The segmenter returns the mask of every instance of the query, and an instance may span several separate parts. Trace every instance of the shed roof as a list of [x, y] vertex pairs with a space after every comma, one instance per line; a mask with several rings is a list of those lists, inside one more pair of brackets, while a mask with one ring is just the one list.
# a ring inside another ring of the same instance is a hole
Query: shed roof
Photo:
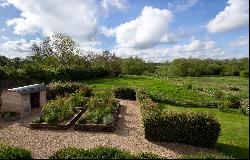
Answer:
[[37, 92], [46, 90], [46, 86], [43, 84], [35, 84], [31, 85], [20, 87], [9, 89], [7, 90], [10, 91], [21, 93], [28, 93], [26, 94]]

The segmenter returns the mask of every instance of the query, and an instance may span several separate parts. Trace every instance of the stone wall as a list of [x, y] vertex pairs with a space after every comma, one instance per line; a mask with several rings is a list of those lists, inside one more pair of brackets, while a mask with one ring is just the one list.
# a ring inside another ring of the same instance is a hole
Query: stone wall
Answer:
[[8, 91], [4, 91], [4, 93], [3, 91], [1, 95], [2, 103], [2, 112], [9, 112], [7, 111], [21, 113], [21, 106], [20, 108], [21, 100], [21, 94], [20, 94], [16, 92]]
[[30, 94], [21, 94], [21, 103], [22, 101], [21, 106], [21, 114], [20, 112], [21, 118], [26, 116], [30, 115], [31, 111], [31, 105], [30, 98]]
[[40, 107], [41, 107], [45, 104], [47, 103], [46, 95], [46, 91], [41, 91], [40, 94]]

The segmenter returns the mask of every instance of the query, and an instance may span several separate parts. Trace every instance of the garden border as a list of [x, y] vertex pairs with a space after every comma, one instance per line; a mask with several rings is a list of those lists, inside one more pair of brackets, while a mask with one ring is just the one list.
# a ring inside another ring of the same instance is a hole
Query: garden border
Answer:
[[121, 105], [118, 102], [118, 108], [113, 114], [113, 118], [114, 116], [112, 123], [110, 125], [96, 124], [76, 124], [75, 122], [74, 126], [74, 130], [85, 131], [89, 131], [106, 132], [114, 132], [116, 128], [116, 125], [118, 120], [118, 116], [120, 112]]
[[41, 123], [29, 123], [29, 128], [34, 129], [52, 129], [61, 130], [65, 130], [72, 126], [81, 116], [86, 110], [86, 108], [84, 108], [79, 110], [78, 109], [77, 113], [75, 113], [65, 124], [59, 123], [61, 124], [57, 124]]

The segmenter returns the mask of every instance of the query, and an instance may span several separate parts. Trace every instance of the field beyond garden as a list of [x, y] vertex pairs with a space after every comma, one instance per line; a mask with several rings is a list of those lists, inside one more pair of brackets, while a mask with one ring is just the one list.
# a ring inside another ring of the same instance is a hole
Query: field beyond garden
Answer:
[[[83, 81], [93, 88], [111, 88], [117, 85], [131, 86], [138, 87], [143, 87], [153, 97], [157, 100], [163, 113], [165, 110], [184, 111], [190, 111], [211, 113], [218, 119], [221, 124], [221, 128], [222, 128], [220, 136], [217, 142], [216, 147], [218, 150], [226, 155], [230, 155], [236, 158], [249, 158], [249, 116], [244, 115], [240, 113], [238, 109], [230, 109], [225, 112], [221, 112], [218, 108], [214, 107], [210, 108], [204, 107], [189, 107], [173, 105], [169, 104], [167, 100], [165, 103], [163, 99], [169, 99], [179, 101], [188, 101], [192, 103], [198, 102], [209, 103], [218, 101], [217, 99], [211, 96], [198, 92], [196, 92], [195, 88], [203, 88], [209, 91], [220, 91], [224, 94], [232, 94], [237, 96], [243, 99], [247, 99], [249, 96], [249, 92], [248, 79], [246, 78], [230, 76], [228, 77], [221, 76], [215, 77], [183, 77], [163, 78], [148, 76], [134, 76], [123, 76], [119, 78], [104, 78], [95, 80]], [[240, 89], [236, 91], [230, 89], [230, 87], [235, 87]], [[193, 89], [188, 89], [187, 85], [191, 85]]]

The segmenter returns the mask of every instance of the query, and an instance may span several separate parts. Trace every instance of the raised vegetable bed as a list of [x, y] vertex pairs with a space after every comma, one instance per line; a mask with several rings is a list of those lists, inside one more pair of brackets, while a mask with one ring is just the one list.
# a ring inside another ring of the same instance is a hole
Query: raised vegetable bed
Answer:
[[[75, 123], [74, 128], [74, 130], [89, 131], [96, 131], [111, 132], [115, 131], [116, 126], [118, 119], [119, 112], [120, 108], [120, 104], [118, 104], [118, 108], [112, 113], [112, 117], [113, 117], [111, 124], [106, 125], [104, 124], [87, 124]], [[86, 115], [83, 115], [83, 119], [84, 117]]]
[[70, 119], [63, 123], [60, 123], [52, 124], [44, 122], [42, 123], [37, 123], [31, 122], [33, 123], [29, 123], [29, 127], [33, 129], [50, 129], [63, 130], [67, 129], [73, 125], [81, 116], [86, 110], [85, 107], [84, 109], [78, 110]]

